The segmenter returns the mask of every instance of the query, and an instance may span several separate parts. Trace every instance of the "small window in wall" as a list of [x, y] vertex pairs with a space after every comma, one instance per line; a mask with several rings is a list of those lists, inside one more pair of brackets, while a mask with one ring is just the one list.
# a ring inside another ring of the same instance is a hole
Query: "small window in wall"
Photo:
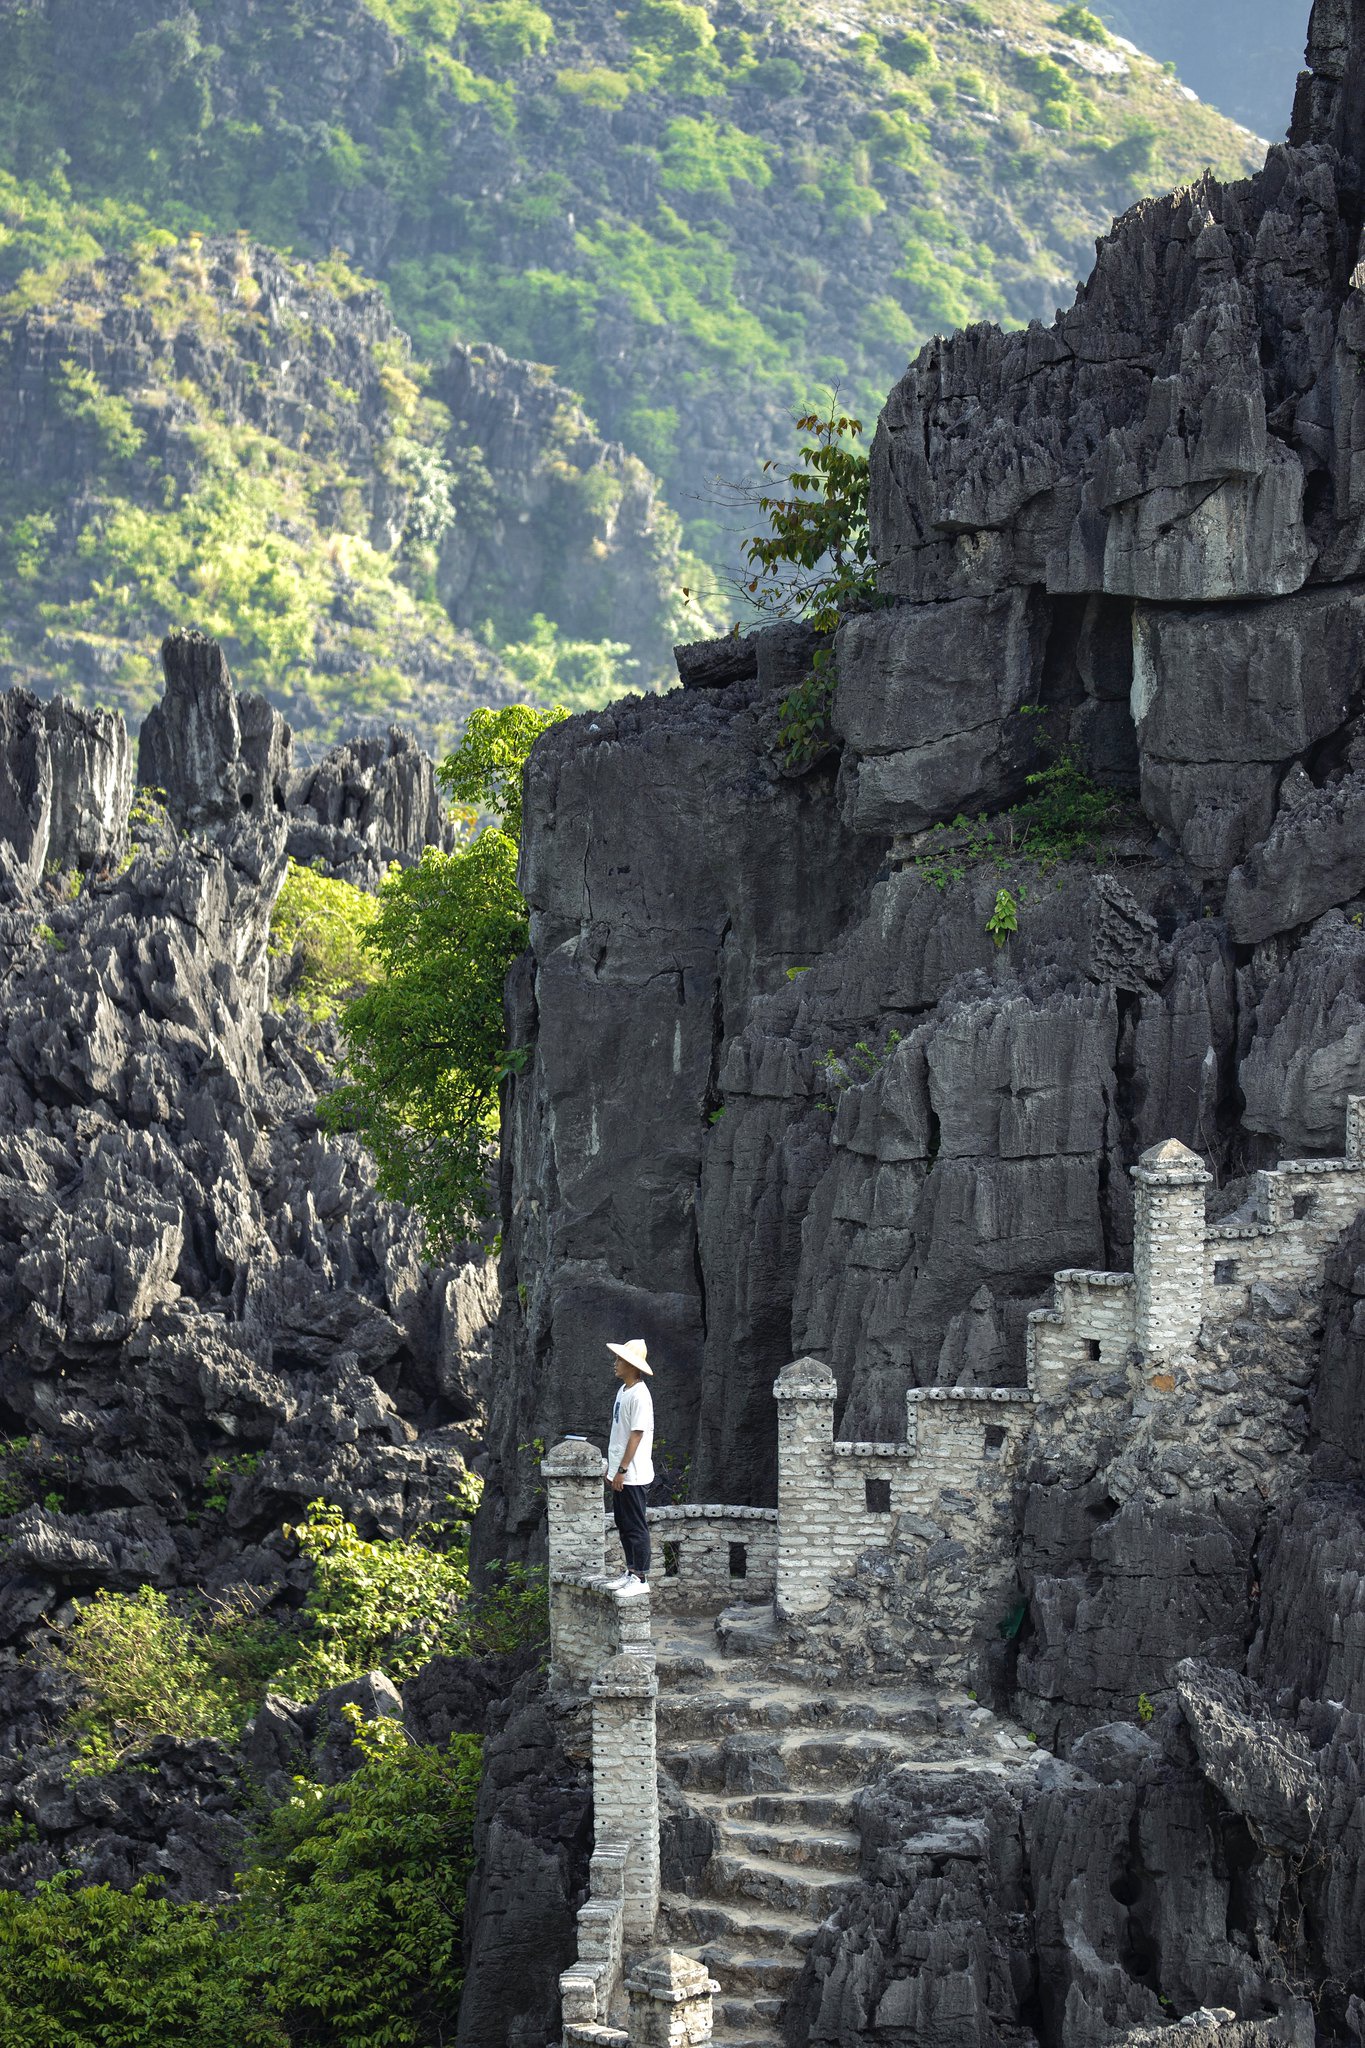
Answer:
[[1007, 1429], [1000, 1425], [988, 1425], [984, 1432], [984, 1449], [987, 1457], [999, 1458], [1002, 1454], [1007, 1438]]
[[747, 1575], [747, 1545], [742, 1542], [730, 1542], [729, 1547], [729, 1574], [732, 1579], [744, 1579]]
[[1313, 1214], [1317, 1205], [1316, 1193], [1308, 1192], [1293, 1196], [1292, 1211], [1294, 1220], [1304, 1220]]
[[1231, 1286], [1237, 1284], [1238, 1272], [1238, 1264], [1236, 1260], [1226, 1259], [1214, 1261], [1213, 1276], [1214, 1284], [1218, 1286]]
[[680, 1562], [680, 1543], [675, 1540], [666, 1540], [663, 1544], [663, 1570], [665, 1578], [678, 1577]]
[[891, 1510], [891, 1483], [889, 1479], [868, 1477], [865, 1481], [865, 1500], [867, 1512], [877, 1514], [889, 1514]]
[[1097, 1339], [1088, 1339], [1085, 1343], [1086, 1358], [1093, 1363], [1101, 1362], [1101, 1342]]

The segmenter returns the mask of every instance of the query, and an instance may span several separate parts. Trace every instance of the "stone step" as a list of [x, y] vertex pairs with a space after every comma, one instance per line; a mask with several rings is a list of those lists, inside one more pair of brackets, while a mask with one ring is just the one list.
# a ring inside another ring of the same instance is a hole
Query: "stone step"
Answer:
[[754, 1953], [734, 1948], [723, 1942], [711, 1942], [694, 1951], [699, 1960], [706, 1964], [726, 1995], [747, 1994], [780, 2000], [786, 1998], [802, 1970], [803, 1958], [799, 1953], [789, 1949], [775, 1953]]
[[798, 1822], [768, 1823], [722, 1820], [719, 1825], [719, 1854], [733, 1854], [830, 1872], [840, 1871], [853, 1872], [860, 1866], [861, 1838], [853, 1831], [817, 1832]]
[[[854, 1731], [782, 1734], [748, 1729], [715, 1739], [695, 1735], [683, 1739], [661, 1732], [659, 1760], [676, 1785], [690, 1794], [743, 1796], [770, 1793], [777, 1795], [808, 1789], [834, 1793], [858, 1790], [891, 1764], [932, 1762], [924, 1744], [894, 1734]], [[962, 1758], [947, 1754], [942, 1762], [961, 1769]]]
[[941, 1703], [931, 1695], [892, 1693], [862, 1695], [832, 1692], [808, 1693], [756, 1683], [750, 1688], [685, 1692], [661, 1690], [657, 1705], [658, 1728], [664, 1741], [705, 1734], [718, 1735], [769, 1730], [778, 1733], [799, 1729], [859, 1736], [876, 1732], [929, 1737], [945, 1734], [960, 1736], [961, 1731], [944, 1727]]
[[856, 1800], [852, 1792], [815, 1792], [804, 1790], [764, 1792], [738, 1796], [698, 1793], [693, 1802], [699, 1809], [720, 1819], [749, 1822], [801, 1825], [814, 1831], [853, 1832], [856, 1822]]
[[713, 2004], [713, 2041], [715, 2037], [714, 2028], [719, 2028], [724, 2036], [736, 2035], [745, 2039], [755, 2039], [768, 2029], [776, 2031], [781, 2019], [784, 2000], [779, 1997], [756, 1997], [727, 1996], [723, 1993], [715, 1997]]
[[857, 1881], [845, 1871], [809, 1866], [801, 1867], [774, 1858], [732, 1853], [722, 1848], [712, 1855], [704, 1879], [709, 1896], [722, 1899], [752, 1899], [787, 1912], [803, 1914], [817, 1922], [824, 1920]]
[[818, 1924], [805, 1914], [749, 1901], [663, 1894], [657, 1930], [659, 1937], [689, 1953], [717, 1943], [739, 1951], [765, 1954], [777, 1962], [789, 1957], [798, 1967]]

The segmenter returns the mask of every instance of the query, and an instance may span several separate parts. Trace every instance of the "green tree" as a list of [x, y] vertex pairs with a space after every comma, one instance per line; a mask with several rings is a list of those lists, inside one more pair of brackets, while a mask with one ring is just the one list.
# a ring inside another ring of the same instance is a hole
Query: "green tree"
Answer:
[[443, 1750], [411, 1744], [397, 1723], [383, 1721], [355, 1729], [365, 1764], [339, 1788], [306, 1787], [267, 1823], [241, 1886], [241, 1971], [261, 1986], [264, 2006], [283, 2021], [291, 2048], [433, 2048], [451, 2040], [462, 1981], [462, 1929], [482, 1749], [478, 1737], [456, 1735]]
[[442, 767], [441, 778], [450, 795], [496, 817], [467, 847], [448, 855], [429, 848], [418, 865], [390, 875], [381, 890], [377, 915], [364, 943], [377, 968], [376, 983], [348, 1007], [343, 1022], [347, 1066], [341, 1084], [322, 1106], [329, 1127], [357, 1131], [376, 1159], [380, 1192], [417, 1208], [436, 1242], [472, 1229], [488, 1211], [488, 1148], [497, 1131], [499, 1086], [525, 1053], [504, 1043], [503, 994], [507, 971], [528, 940], [526, 911], [516, 883], [522, 770], [536, 738], [566, 714], [518, 706], [472, 713], [463, 743]]
[[213, 1912], [204, 1906], [172, 1906], [144, 1882], [125, 1894], [103, 1884], [80, 1888], [75, 1873], [63, 1873], [27, 1898], [15, 1891], [0, 1891], [0, 2039], [11, 2048], [163, 2048], [290, 2048], [287, 2036], [240, 1970], [238, 1952]]
[[[847, 606], [870, 599], [876, 590], [868, 521], [869, 458], [861, 446], [862, 421], [839, 413], [832, 403], [827, 414], [812, 412], [797, 419], [797, 428], [807, 436], [791, 469], [771, 460], [763, 468], [787, 487], [784, 495], [761, 494], [756, 504], [768, 521], [768, 532], [749, 538], [742, 551], [753, 572], [744, 588], [754, 604], [777, 617], [804, 617], [821, 633], [832, 633]], [[788, 768], [805, 768], [819, 756], [828, 741], [830, 713], [838, 680], [831, 648], [817, 648], [808, 677], [782, 701], [779, 732], [782, 754]]]
[[373, 980], [373, 965], [363, 945], [377, 913], [376, 899], [367, 891], [291, 859], [271, 916], [269, 947], [271, 958], [287, 964], [283, 975], [289, 997], [315, 1022], [325, 1021]]

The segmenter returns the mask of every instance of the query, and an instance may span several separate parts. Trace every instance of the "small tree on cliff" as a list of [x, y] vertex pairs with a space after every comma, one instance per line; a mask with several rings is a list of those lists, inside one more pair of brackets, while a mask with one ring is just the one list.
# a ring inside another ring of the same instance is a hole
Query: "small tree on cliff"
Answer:
[[[868, 526], [869, 458], [861, 445], [862, 421], [840, 413], [832, 402], [827, 413], [810, 411], [795, 422], [805, 438], [791, 467], [769, 460], [763, 473], [784, 487], [781, 496], [765, 490], [756, 498], [757, 508], [767, 518], [768, 530], [745, 541], [742, 552], [751, 572], [744, 583], [745, 596], [771, 616], [803, 618], [820, 633], [833, 633], [844, 610], [873, 596], [875, 589]], [[830, 710], [837, 681], [832, 650], [820, 647], [813, 655], [811, 673], [782, 701], [780, 731], [781, 750], [787, 767], [805, 768], [821, 753], [828, 737]]]
[[326, 1125], [360, 1135], [377, 1161], [379, 1191], [419, 1210], [434, 1241], [447, 1240], [475, 1227], [488, 1208], [488, 1146], [497, 1133], [499, 1085], [525, 1054], [505, 1046], [502, 992], [509, 967], [529, 938], [525, 905], [515, 882], [521, 820], [521, 771], [537, 737], [567, 713], [516, 707], [474, 710], [460, 746], [438, 771], [448, 794], [492, 819], [463, 847], [448, 855], [430, 847], [416, 866], [392, 870], [381, 888], [377, 916], [363, 943], [377, 970], [374, 985], [350, 1004], [341, 1023], [347, 1059], [341, 1084], [321, 1107]]

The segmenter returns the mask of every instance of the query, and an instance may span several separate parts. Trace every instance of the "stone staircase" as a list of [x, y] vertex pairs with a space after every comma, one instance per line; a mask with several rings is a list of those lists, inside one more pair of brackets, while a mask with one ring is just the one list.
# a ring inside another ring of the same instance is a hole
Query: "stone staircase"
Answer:
[[657, 1940], [706, 1964], [721, 1987], [715, 1999], [715, 2048], [781, 2048], [783, 2011], [813, 1936], [856, 1882], [861, 1855], [854, 1808], [858, 1792], [891, 1766], [932, 1773], [1016, 1770], [1037, 1754], [1025, 1736], [960, 1694], [942, 1697], [924, 1689], [842, 1687], [785, 1673], [771, 1655], [761, 1611], [732, 1610], [718, 1621], [656, 1617], [658, 1759], [676, 1794], [666, 1831], [665, 1865]]

